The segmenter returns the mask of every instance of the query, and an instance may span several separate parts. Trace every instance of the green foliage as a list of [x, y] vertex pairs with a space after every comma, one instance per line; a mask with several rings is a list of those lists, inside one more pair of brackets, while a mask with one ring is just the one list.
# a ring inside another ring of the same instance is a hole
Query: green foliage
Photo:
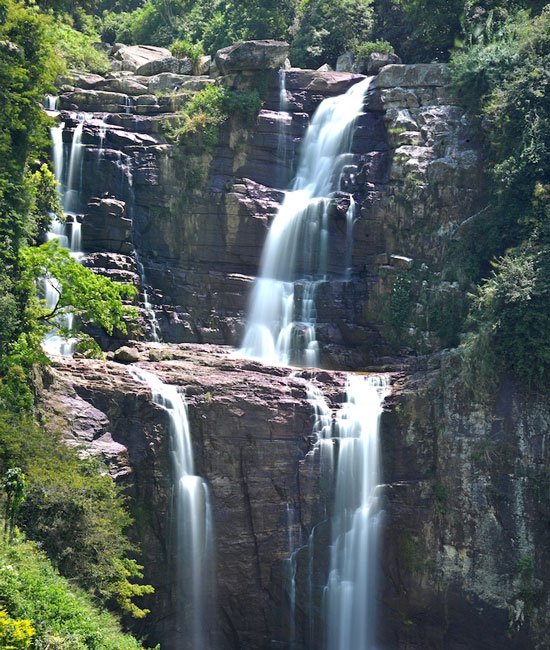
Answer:
[[90, 34], [79, 31], [67, 24], [57, 22], [50, 25], [50, 36], [55, 42], [58, 56], [64, 61], [67, 68], [72, 69], [84, 70], [101, 74], [107, 72], [110, 68], [109, 61], [106, 54], [95, 49], [90, 43], [99, 40], [99, 36], [93, 32]]
[[285, 0], [275, 3], [270, 0], [242, 0], [237, 3], [229, 3], [224, 0], [194, 0], [185, 2], [181, 0], [148, 0], [131, 12], [105, 12], [101, 32], [103, 40], [109, 42], [120, 41], [132, 44], [141, 43], [168, 46], [176, 40], [184, 40], [194, 44], [202, 43], [204, 50], [212, 54], [218, 49], [232, 44], [238, 40], [247, 40], [257, 38], [283, 38], [293, 21], [295, 6], [294, 0]]
[[13, 534], [15, 523], [15, 518], [21, 504], [24, 502], [26, 494], [26, 478], [20, 467], [13, 467], [7, 470], [0, 483], [0, 485], [5, 493], [5, 508], [4, 510], [5, 524], [4, 534], [8, 533]]
[[0, 0], [0, 94], [2, 101], [0, 116], [0, 302], [2, 306], [2, 317], [0, 321], [0, 357], [5, 354], [10, 344], [23, 330], [23, 318], [24, 300], [15, 289], [19, 274], [18, 255], [20, 247], [32, 240], [44, 226], [47, 217], [44, 212], [50, 200], [49, 177], [40, 160], [44, 141], [47, 137], [47, 122], [39, 104], [60, 68], [53, 53], [53, 45], [48, 35], [49, 19], [39, 14], [35, 7], [11, 0]]
[[[4, 609], [0, 611], [0, 646], [7, 649], [11, 647], [18, 649], [32, 647], [53, 650], [142, 650], [140, 643], [132, 637], [121, 633], [118, 622], [112, 615], [100, 612], [92, 605], [88, 596], [71, 585], [66, 579], [59, 576], [45, 556], [36, 545], [20, 538], [10, 541], [0, 540], [0, 600]], [[8, 634], [14, 635], [16, 625], [19, 632], [19, 645], [7, 646], [2, 644]], [[33, 646], [28, 643], [32, 636]]]
[[472, 312], [472, 320], [477, 330], [472, 336], [468, 344], [474, 348], [474, 364], [487, 363], [487, 356], [482, 354], [482, 345], [488, 346], [492, 355], [496, 354], [508, 370], [529, 385], [535, 381], [539, 383], [547, 378], [550, 365], [550, 313], [547, 308], [550, 295], [550, 244], [536, 245], [532, 242], [516, 251], [511, 251], [497, 262], [492, 276], [481, 285]]
[[378, 39], [379, 40], [362, 43], [356, 46], [355, 51], [357, 59], [367, 59], [372, 53], [394, 53], [394, 47], [387, 41]]
[[468, 269], [472, 277], [485, 272], [491, 257], [497, 256], [493, 273], [481, 285], [471, 313], [470, 326], [472, 331], [461, 350], [466, 364], [471, 366], [469, 374], [489, 386], [494, 382], [500, 367], [528, 384], [545, 381], [550, 365], [550, 320], [547, 307], [550, 288], [550, 238], [549, 234], [550, 198], [548, 183], [550, 176], [550, 9], [531, 19], [525, 10], [496, 24], [488, 23], [483, 30], [470, 39], [470, 45], [455, 54], [451, 66], [456, 89], [483, 123], [491, 158], [488, 167], [493, 190], [491, 210], [473, 223], [463, 243], [465, 250], [469, 249]]
[[[0, 471], [4, 471], [8, 480], [15, 466], [25, 473], [24, 503], [19, 499], [20, 491], [11, 491], [10, 513], [12, 522], [17, 522], [31, 538], [38, 541], [60, 571], [105, 602], [115, 599], [121, 608], [138, 618], [148, 613], [135, 605], [132, 598], [152, 592], [151, 586], [131, 583], [132, 578], [141, 577], [140, 566], [127, 555], [134, 549], [124, 532], [131, 523], [123, 497], [101, 463], [97, 460], [80, 458], [76, 450], [67, 448], [58, 438], [35, 424], [30, 416], [5, 413], [0, 418]], [[16, 496], [18, 507], [13, 511]]]
[[334, 65], [338, 56], [345, 51], [357, 49], [360, 43], [369, 40], [373, 23], [372, 0], [306, 0], [299, 4], [299, 11], [298, 15], [299, 27], [292, 42], [291, 51], [291, 60], [293, 64], [302, 67], [317, 67], [325, 63]]
[[175, 40], [170, 46], [170, 50], [173, 56], [180, 58], [189, 58], [193, 63], [196, 70], [201, 58], [204, 54], [201, 43], [193, 44], [186, 40]]
[[410, 314], [412, 307], [413, 301], [412, 280], [407, 275], [402, 274], [395, 276], [390, 297], [386, 309], [385, 321], [391, 329], [395, 339], [399, 338], [404, 328], [410, 320]]
[[256, 117], [262, 105], [262, 101], [257, 90], [241, 91], [234, 91], [212, 83], [204, 89], [194, 94], [190, 100], [182, 108], [179, 120], [167, 129], [167, 136], [173, 141], [183, 145], [191, 136], [199, 136], [202, 147], [208, 150], [217, 145], [219, 134], [219, 127], [233, 115], [237, 115], [246, 124], [251, 124]]
[[[31, 300], [29, 308], [29, 322], [45, 323], [51, 327], [56, 325], [56, 320], [59, 316], [70, 312], [76, 315], [82, 320], [103, 327], [110, 336], [115, 328], [123, 332], [127, 331], [126, 320], [135, 316], [135, 309], [123, 304], [122, 299], [132, 299], [138, 292], [133, 285], [116, 283], [84, 267], [74, 260], [66, 249], [60, 248], [56, 239], [36, 247], [26, 247], [20, 251], [21, 269], [20, 291], [25, 293], [36, 294], [41, 281], [48, 281], [58, 294], [58, 301], [54, 308], [50, 309], [38, 300]], [[69, 335], [73, 332], [64, 332]]]

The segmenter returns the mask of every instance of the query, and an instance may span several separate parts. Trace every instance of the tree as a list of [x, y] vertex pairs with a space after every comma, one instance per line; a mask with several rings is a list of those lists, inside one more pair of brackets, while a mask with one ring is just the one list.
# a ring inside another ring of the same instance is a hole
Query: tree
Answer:
[[5, 519], [4, 534], [12, 536], [15, 525], [15, 518], [19, 509], [20, 505], [24, 502], [26, 493], [26, 480], [25, 476], [20, 468], [16, 467], [8, 469], [2, 480], [1, 485], [6, 495], [5, 510]]

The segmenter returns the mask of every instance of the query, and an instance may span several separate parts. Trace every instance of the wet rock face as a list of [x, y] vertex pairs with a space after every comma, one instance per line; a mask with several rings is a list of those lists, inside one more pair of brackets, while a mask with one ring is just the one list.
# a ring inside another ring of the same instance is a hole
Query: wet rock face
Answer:
[[550, 508], [550, 496], [547, 470], [550, 459], [547, 440], [550, 423], [546, 397], [528, 397], [521, 387], [505, 381], [497, 396], [483, 404], [456, 382], [431, 374], [420, 373], [395, 390], [382, 432], [388, 516], [384, 542], [383, 621], [383, 647], [455, 649], [476, 648], [522, 650], [547, 648], [549, 617], [548, 564], [550, 560], [547, 541]]
[[[265, 367], [258, 363], [230, 359], [225, 350], [209, 346], [149, 346], [137, 343], [130, 356], [142, 367], [160, 377], [166, 383], [179, 385], [187, 398], [196, 469], [208, 481], [212, 494], [217, 544], [220, 649], [268, 649], [280, 626], [271, 568], [288, 557], [288, 505], [297, 514], [293, 525], [310, 527], [320, 498], [305, 476], [298, 480], [299, 465], [311, 446], [312, 410], [306, 399], [306, 377], [311, 378], [334, 404], [343, 397], [344, 376], [326, 371], [297, 375], [289, 369]], [[166, 412], [152, 402], [148, 388], [132, 378], [125, 364], [130, 360], [124, 353], [123, 363], [65, 359], [54, 363], [48, 375], [40, 406], [44, 423], [63, 434], [70, 444], [84, 444], [88, 453], [100, 456], [130, 493], [136, 523], [134, 533], [141, 543], [146, 580], [154, 585], [157, 591], [146, 604], [152, 611], [140, 631], [169, 650], [177, 646], [179, 613], [172, 610], [172, 597], [175, 589], [174, 560], [170, 551], [171, 470]]]
[[[265, 236], [298, 165], [300, 144], [311, 116], [323, 99], [344, 92], [364, 77], [354, 73], [301, 70], [239, 70], [221, 77], [163, 72], [152, 74], [168, 58], [165, 52], [147, 51], [132, 70], [112, 71], [105, 79], [73, 75], [73, 83], [83, 85], [60, 95], [66, 154], [78, 121], [73, 111], [88, 111], [82, 135], [81, 209], [86, 252], [137, 254], [144, 269], [140, 274], [165, 341], [240, 344], [250, 288], [258, 269]], [[468, 118], [449, 90], [445, 65], [404, 65], [383, 66], [365, 98], [365, 111], [359, 118], [341, 179], [341, 189], [329, 214], [329, 273], [316, 292], [317, 330], [323, 367], [358, 369], [376, 365], [394, 354], [385, 337], [385, 316], [394, 278], [404, 271], [417, 272], [421, 266], [436, 275], [447, 263], [452, 240], [463, 223], [482, 209], [484, 202], [479, 147]], [[192, 144], [176, 147], [167, 136], [177, 121], [176, 111], [191, 94], [213, 82], [244, 89], [257, 82], [261, 73], [265, 102], [253, 126], [245, 126], [235, 117], [222, 126], [217, 146], [210, 152]], [[268, 52], [281, 57], [285, 44], [257, 42], [235, 46], [227, 55], [258, 61]], [[347, 211], [353, 197], [355, 205], [352, 248], [347, 249]], [[106, 211], [104, 200], [124, 202], [124, 217]], [[411, 259], [410, 269], [382, 262], [395, 256]], [[144, 313], [142, 329], [146, 336], [152, 318]], [[154, 94], [161, 89], [176, 89], [172, 94]], [[281, 105], [281, 83], [285, 84], [285, 103]], [[135, 73], [148, 62], [147, 75]], [[434, 350], [440, 344], [432, 336], [430, 344]], [[111, 349], [121, 343], [104, 341]]]

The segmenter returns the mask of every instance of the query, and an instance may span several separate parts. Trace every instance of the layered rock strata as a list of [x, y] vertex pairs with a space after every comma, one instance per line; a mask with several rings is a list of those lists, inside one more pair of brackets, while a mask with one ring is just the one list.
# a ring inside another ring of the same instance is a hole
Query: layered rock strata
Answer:
[[[174, 73], [164, 51], [155, 55], [153, 67], [134, 61], [104, 77], [74, 74], [74, 88], [64, 85], [60, 103], [67, 153], [75, 129], [86, 110], [82, 139], [84, 147], [79, 186], [85, 251], [115, 258], [97, 270], [131, 267], [137, 251], [152, 306], [165, 341], [240, 344], [250, 286], [257, 271], [265, 235], [292, 175], [300, 142], [314, 110], [324, 98], [341, 93], [364, 77], [350, 73], [300, 70], [257, 70], [283, 56], [285, 46], [276, 42], [262, 60], [260, 42], [255, 42], [248, 58], [232, 50], [223, 56], [234, 65], [224, 76], [192, 76], [186, 68]], [[395, 275], [429, 268], [430, 282], [438, 279], [461, 225], [483, 208], [480, 156], [473, 129], [457, 100], [451, 95], [444, 65], [383, 66], [365, 99], [365, 110], [358, 122], [347, 165], [329, 217], [329, 273], [316, 290], [317, 337], [321, 345], [323, 367], [358, 368], [380, 363], [391, 353], [385, 337], [384, 318]], [[253, 126], [246, 126], [235, 117], [222, 127], [217, 147], [207, 152], [195, 143], [176, 145], [169, 142], [170, 125], [177, 123], [177, 109], [193, 92], [213, 82], [234, 88], [262, 87], [264, 104]], [[351, 274], [345, 273], [347, 216], [352, 197], [355, 205]], [[151, 318], [143, 311], [142, 331], [147, 337]], [[427, 339], [428, 350], [437, 349], [438, 340]], [[280, 103], [283, 82], [285, 103]]]

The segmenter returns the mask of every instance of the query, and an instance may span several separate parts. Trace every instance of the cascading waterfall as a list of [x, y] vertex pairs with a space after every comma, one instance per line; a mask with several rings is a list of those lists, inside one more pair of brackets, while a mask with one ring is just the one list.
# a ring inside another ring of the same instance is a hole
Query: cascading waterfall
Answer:
[[288, 128], [292, 121], [292, 114], [288, 111], [289, 105], [288, 97], [286, 87], [286, 70], [280, 68], [279, 73], [279, 109], [278, 132], [277, 157], [281, 171], [281, 186], [285, 186], [288, 181], [288, 148], [287, 144]]
[[382, 517], [379, 500], [379, 424], [383, 401], [388, 392], [388, 383], [386, 377], [349, 375], [347, 389], [347, 401], [336, 415], [334, 426], [337, 437], [336, 485], [334, 511], [331, 522], [332, 537], [330, 571], [325, 593], [326, 650], [373, 650], [376, 619], [376, 594], [379, 540]]
[[[325, 650], [375, 650], [373, 645], [376, 628], [376, 601], [378, 549], [382, 520], [379, 499], [379, 423], [383, 402], [389, 391], [389, 382], [384, 376], [349, 375], [347, 379], [346, 400], [334, 416], [321, 390], [310, 381], [307, 385], [307, 398], [314, 411], [313, 433], [317, 439], [311, 454], [311, 470], [317, 465], [324, 484], [335, 484], [334, 504], [330, 520], [331, 530], [330, 564], [327, 582], [323, 590], [323, 618], [326, 627], [322, 632]], [[317, 527], [314, 527], [305, 544], [309, 560], [308, 579], [302, 601], [303, 610], [307, 615], [306, 648], [315, 646], [319, 635], [314, 628], [314, 616], [317, 587], [313, 583]], [[292, 547], [288, 561], [289, 649], [295, 648], [296, 585], [297, 561], [303, 546]]]
[[[72, 257], [79, 261], [83, 255], [81, 241], [81, 224], [70, 208], [80, 206], [80, 180], [82, 156], [82, 133], [85, 120], [84, 116], [79, 116], [79, 123], [74, 132], [70, 152], [66, 179], [65, 174], [65, 161], [63, 135], [65, 124], [61, 123], [50, 130], [53, 149], [53, 158], [55, 178], [61, 188], [62, 202], [68, 223], [60, 221], [54, 217], [50, 229], [47, 235], [48, 240], [57, 239], [60, 246], [69, 249]], [[77, 342], [76, 338], [67, 338], [60, 336], [58, 330], [53, 330], [44, 338], [43, 347], [47, 353], [64, 356], [70, 356], [74, 351]], [[53, 310], [59, 298], [59, 285], [53, 278], [44, 278], [43, 282], [44, 298], [48, 309]], [[74, 322], [74, 315], [70, 313], [64, 313], [57, 317], [57, 326], [61, 329], [72, 329]], [[71, 228], [66, 228], [69, 223]]]
[[195, 474], [191, 439], [186, 404], [176, 386], [164, 384], [159, 378], [141, 368], [135, 366], [128, 369], [130, 373], [136, 380], [147, 385], [151, 391], [153, 402], [167, 411], [170, 421], [171, 447], [174, 472], [174, 504], [177, 563], [177, 585], [179, 598], [182, 605], [182, 616], [179, 648], [187, 650], [210, 650], [213, 646], [215, 634], [214, 616], [215, 602], [214, 536], [212, 513], [208, 486], [203, 479]]
[[262, 255], [259, 274], [251, 295], [248, 323], [240, 354], [274, 364], [318, 365], [318, 347], [315, 334], [315, 322], [314, 297], [316, 282], [325, 278], [327, 273], [328, 231], [328, 211], [332, 193], [338, 190], [346, 152], [350, 148], [354, 122], [362, 110], [364, 97], [372, 78], [367, 78], [351, 87], [344, 95], [324, 100], [315, 113], [304, 140], [297, 174], [279, 209], [268, 234]]
[[82, 136], [85, 120], [84, 116], [78, 115], [79, 122], [74, 131], [69, 160], [68, 176], [65, 191], [63, 197], [63, 205], [65, 212], [73, 212], [79, 209], [80, 203], [81, 172], [83, 148]]
[[353, 231], [355, 220], [355, 213], [356, 207], [354, 199], [352, 195], [350, 195], [350, 203], [346, 215], [346, 251], [345, 255], [346, 267], [345, 276], [348, 282], [351, 276], [352, 264]]

